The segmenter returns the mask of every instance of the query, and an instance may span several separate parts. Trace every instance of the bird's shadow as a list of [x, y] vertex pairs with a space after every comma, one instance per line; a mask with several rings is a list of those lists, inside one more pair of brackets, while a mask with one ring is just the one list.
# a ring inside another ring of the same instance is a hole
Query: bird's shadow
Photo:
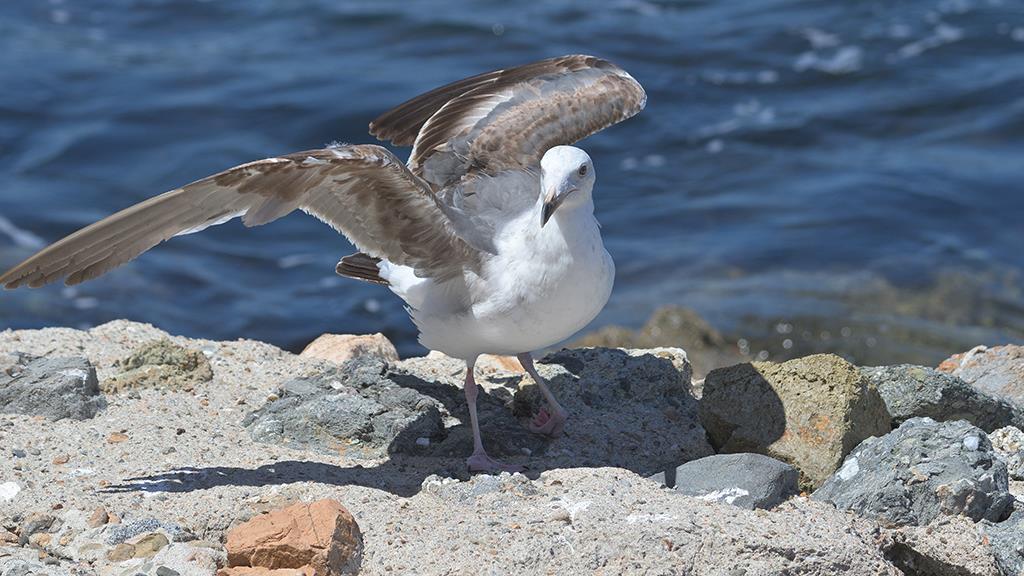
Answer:
[[[635, 358], [618, 349], [601, 350], [602, 360], [613, 368], [593, 369], [577, 356], [555, 354], [544, 360], [565, 368], [548, 381], [553, 391], [574, 414], [565, 437], [555, 440], [531, 433], [523, 426], [524, 410], [530, 410], [530, 394], [513, 394], [522, 376], [500, 376], [503, 386], [481, 391], [478, 401], [481, 430], [489, 454], [528, 467], [525, 474], [534, 478], [552, 468], [611, 466], [626, 468], [645, 476], [674, 469], [677, 464], [712, 453], [697, 418], [697, 403], [688, 384], [663, 387], [657, 380], [676, 372], [670, 360], [650, 354]], [[438, 400], [460, 423], [446, 429], [444, 437], [414, 454], [402, 453], [411, 441], [400, 434], [388, 446], [389, 459], [375, 466], [343, 466], [319, 461], [283, 460], [251, 468], [232, 466], [183, 467], [160, 473], [130, 478], [101, 490], [108, 493], [141, 492], [183, 493], [223, 486], [257, 487], [310, 482], [330, 485], [371, 487], [405, 497], [418, 493], [425, 478], [432, 474], [463, 479], [470, 477], [464, 458], [473, 450], [467, 405], [461, 388], [442, 383], [430, 382], [407, 372], [393, 372], [388, 377], [396, 384]], [[635, 418], [613, 418], [626, 401], [651, 406]], [[774, 411], [782, 410], [780, 402], [765, 403]], [[606, 378], [611, 374], [617, 375], [613, 382]], [[414, 424], [406, 430], [419, 429]]]
[[283, 460], [253, 468], [228, 466], [183, 467], [156, 474], [127, 478], [121, 483], [101, 489], [103, 493], [146, 492], [153, 493], [184, 493], [224, 486], [259, 487], [309, 482], [338, 486], [362, 486], [385, 490], [400, 496], [411, 496], [418, 492], [423, 478], [409, 475], [409, 469], [394, 458], [377, 467], [343, 466], [315, 461]]

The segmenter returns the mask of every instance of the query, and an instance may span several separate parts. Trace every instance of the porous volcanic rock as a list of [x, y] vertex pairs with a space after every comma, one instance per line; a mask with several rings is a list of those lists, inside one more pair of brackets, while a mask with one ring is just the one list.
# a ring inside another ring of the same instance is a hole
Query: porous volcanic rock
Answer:
[[312, 448], [336, 453], [340, 451], [367, 456], [379, 456], [391, 453], [413, 453], [422, 452], [417, 441], [422, 438], [438, 440], [442, 437], [444, 430], [438, 401], [411, 388], [399, 385], [392, 377], [392, 367], [377, 356], [360, 356], [338, 367], [310, 376], [286, 381], [264, 406], [246, 417], [244, 422], [254, 440], [300, 448]]
[[976, 521], [983, 520], [1000, 521], [1010, 512], [1014, 499], [1009, 492], [1006, 466], [997, 458], [985, 432], [965, 421], [937, 422], [929, 418], [912, 418], [886, 436], [867, 439], [847, 457], [842, 467], [813, 494], [814, 499], [832, 503], [842, 509], [848, 509], [893, 525], [925, 525], [942, 515], [962, 515]]
[[104, 392], [113, 393], [136, 388], [147, 387], [174, 389], [181, 389], [209, 382], [214, 376], [209, 362], [202, 352], [185, 348], [165, 338], [146, 343], [137, 348], [128, 356], [114, 364], [121, 371], [102, 382], [100, 386]]
[[802, 486], [816, 487], [837, 469], [846, 454], [867, 437], [885, 435], [890, 429], [890, 416], [875, 386], [855, 367], [835, 355], [822, 354], [800, 358], [783, 363], [761, 362], [741, 364], [712, 371], [705, 380], [700, 407], [700, 420], [717, 450], [724, 453], [752, 452], [765, 454], [791, 464], [800, 470]]
[[948, 575], [967, 576], [1003, 576], [990, 538], [983, 527], [964, 517], [947, 518], [926, 526], [904, 526], [892, 532], [893, 546], [887, 551], [887, 557], [906, 574], [922, 576], [944, 576]]
[[[431, 475], [424, 482], [422, 492], [402, 509], [401, 518], [389, 527], [396, 536], [388, 539], [388, 549], [394, 551], [381, 568], [374, 556], [375, 575], [402, 571], [401, 566], [418, 573], [615, 574], [664, 574], [721, 575], [726, 574], [901, 575], [882, 555], [883, 538], [869, 522], [820, 503], [796, 497], [771, 511], [742, 509], [721, 503], [680, 496], [630, 472], [612, 468], [550, 470], [532, 481], [522, 475], [476, 476], [464, 483]], [[429, 525], [413, 518], [431, 517]]]

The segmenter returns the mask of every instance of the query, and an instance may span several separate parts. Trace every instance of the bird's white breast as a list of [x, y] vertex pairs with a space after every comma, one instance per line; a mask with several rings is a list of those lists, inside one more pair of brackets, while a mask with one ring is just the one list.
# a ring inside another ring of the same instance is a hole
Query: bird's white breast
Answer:
[[414, 318], [421, 329], [421, 342], [426, 346], [456, 357], [469, 358], [481, 353], [514, 354], [539, 350], [558, 343], [580, 330], [598, 314], [608, 300], [614, 280], [614, 265], [602, 242], [598, 225], [590, 210], [579, 210], [553, 219], [542, 229], [539, 225], [539, 215], [529, 211], [503, 228], [497, 238], [498, 255], [488, 261], [479, 278], [469, 284], [469, 308], [463, 313], [440, 318], [414, 311]]

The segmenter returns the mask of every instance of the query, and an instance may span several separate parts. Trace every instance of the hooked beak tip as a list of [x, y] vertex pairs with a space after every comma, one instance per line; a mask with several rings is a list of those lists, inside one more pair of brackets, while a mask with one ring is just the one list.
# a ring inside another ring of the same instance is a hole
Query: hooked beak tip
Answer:
[[577, 188], [571, 188], [558, 195], [553, 192], [548, 195], [548, 199], [544, 202], [541, 217], [541, 227], [544, 227], [556, 210], [570, 193], [577, 192]]
[[554, 212], [556, 205], [555, 207], [554, 203], [549, 201], [549, 202], [544, 203], [541, 218], [541, 227], [543, 228], [546, 224]]

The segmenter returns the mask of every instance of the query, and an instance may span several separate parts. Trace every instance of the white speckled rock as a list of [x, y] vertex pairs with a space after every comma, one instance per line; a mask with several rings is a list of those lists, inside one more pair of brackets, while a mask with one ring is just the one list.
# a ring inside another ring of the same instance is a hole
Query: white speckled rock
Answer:
[[1024, 480], [1024, 432], [1014, 426], [1008, 426], [989, 433], [989, 438], [998, 457], [1006, 464], [1010, 478], [1016, 480]]
[[9, 502], [13, 500], [21, 490], [20, 485], [15, 482], [2, 482], [0, 485], [0, 502]]

